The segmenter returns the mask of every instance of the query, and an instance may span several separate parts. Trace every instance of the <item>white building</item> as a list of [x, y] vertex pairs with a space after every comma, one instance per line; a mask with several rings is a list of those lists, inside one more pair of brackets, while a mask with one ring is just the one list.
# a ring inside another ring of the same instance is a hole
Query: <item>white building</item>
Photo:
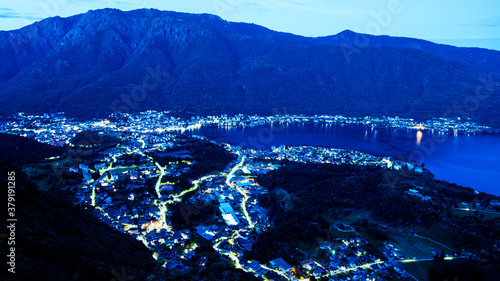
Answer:
[[240, 222], [236, 215], [235, 214], [233, 209], [229, 203], [221, 203], [219, 207], [220, 213], [221, 211], [222, 216], [228, 225], [238, 225]]

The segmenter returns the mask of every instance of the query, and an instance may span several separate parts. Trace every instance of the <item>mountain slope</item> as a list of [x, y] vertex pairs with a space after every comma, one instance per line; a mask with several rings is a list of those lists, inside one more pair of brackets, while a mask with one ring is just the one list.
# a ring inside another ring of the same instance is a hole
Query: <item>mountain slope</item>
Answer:
[[0, 133], [0, 161], [4, 161], [12, 163], [19, 162], [25, 163], [26, 162], [39, 162], [51, 157], [62, 155], [66, 151], [62, 148], [53, 146], [43, 143], [41, 143], [32, 139], [15, 135], [3, 133]]
[[[371, 36], [367, 46], [348, 47], [356, 43], [356, 34], [348, 31], [330, 37], [310, 38], [271, 31], [257, 25], [227, 22], [213, 15], [198, 15], [150, 10], [138, 10], [126, 12], [106, 8], [67, 18], [50, 18], [16, 31], [0, 32], [0, 57], [5, 65], [0, 72], [0, 111], [9, 112], [23, 111], [38, 112], [64, 111], [75, 117], [95, 117], [118, 111], [126, 112], [150, 109], [167, 110], [186, 110], [200, 114], [237, 113], [256, 113], [260, 114], [287, 113], [363, 115], [395, 115], [418, 118], [428, 118], [432, 116], [470, 117], [494, 126], [500, 125], [498, 74], [500, 52], [490, 50], [457, 48], [414, 39]], [[491, 81], [485, 87], [484, 80]]]
[[[76, 205], [56, 185], [49, 192], [39, 190], [23, 171], [22, 163], [39, 163], [47, 157], [60, 155], [63, 149], [40, 143], [30, 139], [14, 135], [0, 134], [0, 184], [5, 187], [4, 192], [15, 182], [14, 195], [15, 201], [8, 200], [8, 196], [1, 196], [2, 205], [7, 206], [7, 200], [15, 211], [15, 244], [7, 241], [7, 235], [1, 235], [0, 248], [3, 253], [11, 253], [11, 247], [15, 246], [15, 274], [7, 272], [8, 264], [3, 264], [4, 276], [10, 276], [2, 280], [97, 280], [108, 281], [123, 275], [133, 277], [137, 280], [160, 280], [162, 274], [152, 256], [152, 252], [141, 243], [130, 236], [119, 232], [96, 217], [91, 210]], [[8, 212], [2, 212], [0, 226], [7, 232], [7, 226], [12, 223], [7, 221]]]

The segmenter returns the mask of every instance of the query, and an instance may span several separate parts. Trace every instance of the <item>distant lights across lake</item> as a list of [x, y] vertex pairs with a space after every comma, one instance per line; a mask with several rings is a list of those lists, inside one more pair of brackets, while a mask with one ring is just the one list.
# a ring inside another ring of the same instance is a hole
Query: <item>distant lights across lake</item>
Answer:
[[273, 146], [286, 145], [304, 145], [353, 149], [379, 156], [402, 156], [406, 158], [414, 158], [425, 163], [425, 167], [435, 174], [437, 178], [500, 196], [500, 135], [446, 135], [434, 133], [427, 131], [385, 129], [381, 128], [375, 129], [358, 126], [346, 126], [331, 124], [301, 124], [283, 125], [275, 124], [266, 126], [229, 128], [213, 126], [187, 131], [185, 133], [205, 136], [215, 140], [229, 143], [247, 148], [262, 149], [269, 149]]

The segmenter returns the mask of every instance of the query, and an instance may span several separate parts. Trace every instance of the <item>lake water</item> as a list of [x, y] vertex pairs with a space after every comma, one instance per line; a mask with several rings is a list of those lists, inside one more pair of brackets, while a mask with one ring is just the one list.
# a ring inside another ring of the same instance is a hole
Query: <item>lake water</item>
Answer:
[[421, 132], [389, 129], [382, 128], [374, 129], [357, 126], [344, 126], [332, 124], [299, 124], [285, 125], [276, 124], [267, 126], [230, 128], [218, 127], [205, 127], [184, 133], [205, 136], [215, 140], [254, 149], [268, 149], [273, 146], [286, 145], [303, 145], [342, 148], [357, 150], [378, 156], [402, 156], [408, 159], [414, 159], [421, 163], [425, 163], [425, 167], [435, 174], [437, 179], [445, 180], [492, 194], [500, 195], [500, 135], [460, 135], [456, 136], [439, 134], [428, 131]]

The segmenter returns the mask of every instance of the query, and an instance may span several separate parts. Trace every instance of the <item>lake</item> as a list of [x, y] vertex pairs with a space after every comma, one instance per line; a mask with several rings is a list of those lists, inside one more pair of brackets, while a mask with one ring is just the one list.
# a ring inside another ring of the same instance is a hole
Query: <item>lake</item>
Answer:
[[411, 131], [380, 128], [375, 129], [358, 126], [344, 126], [337, 124], [299, 124], [281, 125], [276, 123], [271, 125], [252, 127], [236, 127], [228, 128], [213, 126], [206, 126], [199, 129], [185, 132], [187, 134], [201, 135], [216, 140], [247, 148], [262, 149], [268, 149], [273, 146], [286, 145], [301, 145], [331, 147], [357, 150], [378, 156], [402, 156], [408, 159], [415, 159], [420, 163], [424, 163], [426, 168], [435, 174], [437, 179], [445, 180], [492, 194], [500, 195], [500, 135], [458, 135], [433, 133], [429, 131]]

